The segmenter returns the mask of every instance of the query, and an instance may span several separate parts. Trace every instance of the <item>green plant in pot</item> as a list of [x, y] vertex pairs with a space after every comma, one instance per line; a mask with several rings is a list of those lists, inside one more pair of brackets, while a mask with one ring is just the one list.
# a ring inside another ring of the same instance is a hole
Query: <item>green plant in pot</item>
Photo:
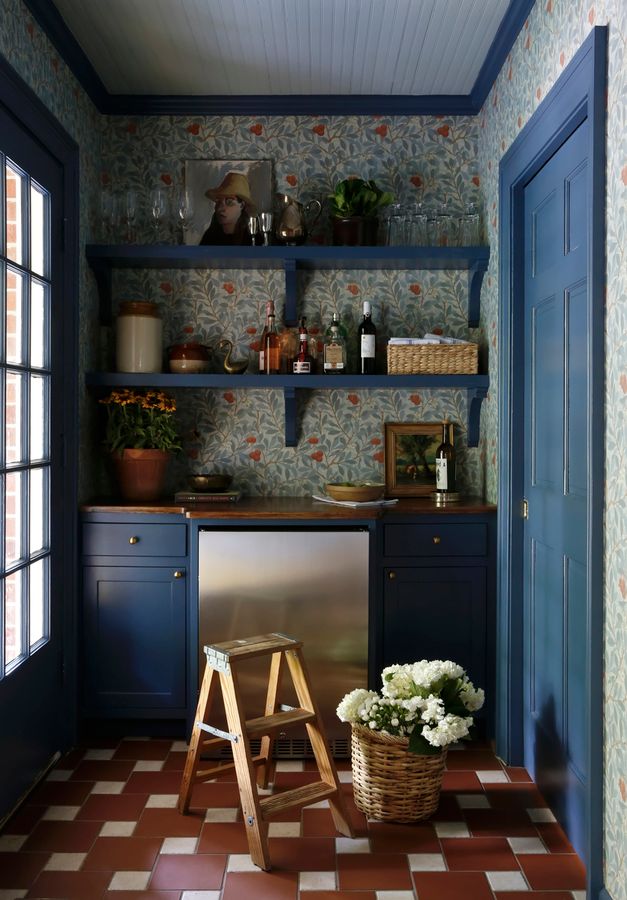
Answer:
[[372, 179], [366, 180], [357, 177], [345, 179], [338, 183], [333, 194], [329, 195], [330, 207], [332, 219], [334, 245], [373, 245], [377, 244], [378, 216], [379, 210], [393, 201], [393, 195], [389, 192], [381, 190]]

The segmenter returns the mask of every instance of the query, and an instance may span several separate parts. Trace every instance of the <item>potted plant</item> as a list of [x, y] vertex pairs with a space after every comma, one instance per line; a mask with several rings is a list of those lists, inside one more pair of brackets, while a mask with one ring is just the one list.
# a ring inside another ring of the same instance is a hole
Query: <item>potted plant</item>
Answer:
[[392, 202], [393, 195], [380, 189], [372, 179], [366, 180], [357, 177], [344, 179], [337, 184], [334, 193], [329, 196], [333, 230], [333, 245], [373, 245], [377, 244], [378, 214], [380, 208]]
[[426, 818], [437, 809], [448, 745], [469, 736], [474, 713], [483, 706], [484, 691], [475, 688], [462, 667], [449, 660], [422, 661], [411, 664], [389, 666], [382, 671], [382, 687], [380, 693], [359, 688], [346, 695], [336, 709], [340, 721], [351, 723], [351, 752], [355, 803], [370, 818], [407, 822]]
[[167, 467], [171, 454], [181, 449], [174, 417], [176, 402], [161, 391], [150, 390], [143, 392], [123, 389], [113, 391], [99, 402], [107, 406], [107, 418], [104, 445], [110, 454], [114, 465], [121, 495], [126, 499], [143, 501], [157, 499], [162, 492]]

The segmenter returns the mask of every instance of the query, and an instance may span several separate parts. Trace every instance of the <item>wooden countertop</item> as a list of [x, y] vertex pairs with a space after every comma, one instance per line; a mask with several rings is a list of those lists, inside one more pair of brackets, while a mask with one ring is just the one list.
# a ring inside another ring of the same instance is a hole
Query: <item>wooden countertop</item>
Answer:
[[313, 500], [309, 497], [244, 497], [236, 502], [220, 502], [186, 504], [164, 501], [143, 503], [117, 502], [110, 500], [84, 504], [80, 508], [83, 513], [116, 513], [171, 514], [183, 515], [191, 519], [304, 519], [339, 520], [353, 519], [372, 520], [391, 515], [431, 515], [478, 514], [496, 511], [496, 506], [476, 497], [463, 497], [458, 501], [439, 506], [429, 498], [402, 498], [393, 506], [348, 508]]

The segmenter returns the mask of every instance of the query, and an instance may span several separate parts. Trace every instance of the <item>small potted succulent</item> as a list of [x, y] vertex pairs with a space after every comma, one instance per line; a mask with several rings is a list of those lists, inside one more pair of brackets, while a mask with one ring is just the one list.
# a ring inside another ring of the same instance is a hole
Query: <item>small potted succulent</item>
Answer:
[[334, 245], [377, 245], [378, 213], [381, 208], [392, 202], [393, 196], [390, 192], [382, 191], [372, 179], [366, 180], [356, 177], [341, 180], [329, 198], [332, 221]]

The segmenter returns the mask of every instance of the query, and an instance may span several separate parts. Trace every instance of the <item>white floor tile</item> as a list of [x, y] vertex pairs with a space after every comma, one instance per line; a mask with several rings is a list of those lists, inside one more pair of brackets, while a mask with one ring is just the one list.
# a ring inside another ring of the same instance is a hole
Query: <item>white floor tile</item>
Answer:
[[162, 770], [164, 765], [163, 761], [155, 760], [138, 760], [133, 767], [133, 772], [157, 772]]
[[375, 894], [377, 900], [415, 900], [415, 896], [413, 891], [397, 890], [391, 891], [376, 891]]
[[329, 808], [329, 804], [328, 800], [323, 800], [308, 805], [306, 809], [318, 809]]
[[87, 855], [85, 852], [77, 853], [69, 853], [57, 852], [51, 854], [44, 867], [48, 871], [78, 871], [81, 867]]
[[327, 872], [319, 871], [313, 872], [299, 872], [299, 890], [302, 891], [336, 891], [336, 873], [332, 871]]
[[26, 897], [29, 889], [0, 889], [0, 900], [21, 900]]
[[573, 900], [586, 900], [586, 891], [573, 891], [571, 892]]
[[96, 781], [91, 792], [93, 794], [101, 794], [114, 795], [121, 794], [125, 786], [126, 782], [106, 781]]
[[228, 857], [227, 870], [229, 872], [259, 872], [260, 870], [252, 861], [248, 854], [232, 854]]
[[189, 749], [189, 745], [184, 741], [174, 741], [171, 747], [170, 752], [187, 752]]
[[108, 888], [110, 891], [123, 890], [128, 891], [139, 890], [146, 890], [151, 874], [149, 871], [120, 871], [114, 873]]
[[483, 771], [477, 771], [476, 774], [479, 780], [482, 784], [497, 783], [510, 783], [506, 773], [502, 770], [485, 770]]
[[184, 891], [181, 896], [181, 900], [220, 900], [220, 891]]
[[485, 873], [493, 891], [527, 891], [530, 889], [528, 883], [519, 871], [497, 871]]
[[548, 852], [544, 844], [539, 838], [533, 837], [512, 837], [507, 839], [513, 852], [518, 855], [527, 854], [542, 854]]
[[301, 836], [301, 831], [300, 822], [271, 822], [269, 824], [268, 833], [269, 837], [293, 837], [297, 838]]
[[210, 808], [206, 810], [204, 822], [219, 823], [234, 822], [237, 820], [238, 812], [238, 808], [228, 808]]
[[0, 836], [0, 853], [5, 852], [18, 852], [29, 836], [28, 834], [23, 835], [19, 834], [4, 834]]
[[336, 853], [370, 853], [370, 844], [368, 838], [356, 838], [356, 839], [345, 837], [335, 839]]
[[548, 807], [542, 807], [540, 808], [528, 808], [527, 812], [532, 822], [539, 823], [552, 823], [556, 822], [555, 816]]
[[453, 822], [435, 822], [435, 827], [436, 833], [439, 838], [461, 838], [470, 837], [468, 829], [465, 823]]
[[176, 808], [178, 801], [178, 795], [158, 794], [150, 794], [146, 804], [146, 808], [157, 808], [172, 809]]
[[135, 821], [111, 821], [103, 823], [99, 836], [104, 837], [128, 837], [133, 835], [137, 822]]
[[170, 837], [164, 839], [161, 848], [160, 853], [165, 854], [195, 854], [197, 845], [197, 838], [193, 837]]
[[352, 771], [339, 771], [338, 774], [338, 779], [340, 783], [352, 783], [353, 779]]
[[300, 772], [304, 771], [304, 762], [301, 760], [277, 760], [275, 772]]
[[457, 794], [456, 797], [458, 804], [461, 809], [473, 809], [490, 808], [490, 803], [488, 798], [483, 794]]
[[443, 855], [436, 853], [413, 853], [408, 855], [409, 863], [411, 871], [447, 871], [446, 863]]
[[93, 748], [86, 751], [83, 758], [85, 760], [96, 760], [100, 761], [112, 759], [115, 753], [115, 749], [108, 748], [102, 749]]
[[54, 821], [73, 821], [81, 808], [78, 806], [50, 806], [45, 811], [42, 817], [43, 820]]
[[49, 782], [64, 782], [69, 780], [73, 773], [73, 770], [63, 769], [53, 769], [48, 775], [45, 780]]

